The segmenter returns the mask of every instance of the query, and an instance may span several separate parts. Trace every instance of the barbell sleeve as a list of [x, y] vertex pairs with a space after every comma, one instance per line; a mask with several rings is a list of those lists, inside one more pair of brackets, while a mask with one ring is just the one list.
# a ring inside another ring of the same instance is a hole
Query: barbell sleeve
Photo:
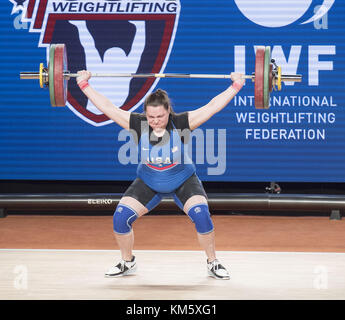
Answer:
[[20, 72], [20, 79], [33, 80], [39, 79], [39, 73], [37, 72]]

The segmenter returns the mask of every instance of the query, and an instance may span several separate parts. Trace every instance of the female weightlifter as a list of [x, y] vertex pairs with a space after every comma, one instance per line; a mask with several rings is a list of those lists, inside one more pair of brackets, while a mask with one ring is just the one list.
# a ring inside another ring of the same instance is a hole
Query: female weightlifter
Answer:
[[173, 111], [169, 97], [165, 91], [159, 89], [148, 96], [144, 103], [144, 113], [140, 114], [123, 110], [114, 106], [111, 101], [89, 85], [88, 81], [92, 76], [90, 72], [84, 70], [78, 72], [77, 82], [81, 90], [96, 107], [116, 123], [122, 127], [132, 132], [138, 144], [138, 149], [141, 159], [137, 169], [137, 177], [125, 192], [118, 205], [113, 216], [113, 226], [115, 237], [120, 248], [122, 260], [106, 272], [105, 276], [110, 277], [122, 276], [134, 273], [137, 267], [135, 257], [132, 253], [134, 242], [134, 233], [132, 227], [134, 221], [148, 212], [158, 205], [163, 196], [171, 195], [176, 203], [189, 217], [195, 225], [199, 242], [207, 257], [207, 271], [209, 275], [217, 279], [229, 279], [230, 275], [217, 259], [215, 249], [215, 233], [213, 223], [210, 215], [206, 193], [196, 173], [195, 165], [184, 151], [186, 144], [186, 130], [190, 132], [201, 125], [226, 106], [241, 89], [245, 81], [239, 73], [231, 73], [232, 85], [215, 97], [207, 104], [197, 109], [177, 114]]

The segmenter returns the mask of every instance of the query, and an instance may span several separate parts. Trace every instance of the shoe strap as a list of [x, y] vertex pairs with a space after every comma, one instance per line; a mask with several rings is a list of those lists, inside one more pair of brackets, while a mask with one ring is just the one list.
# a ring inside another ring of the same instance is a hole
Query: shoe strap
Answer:
[[124, 269], [126, 261], [125, 260], [121, 260], [115, 267], [121, 270], [122, 272]]
[[214, 270], [223, 269], [224, 269], [226, 268], [222, 266], [218, 260], [219, 259], [215, 259], [215, 260], [209, 263], [212, 267]]

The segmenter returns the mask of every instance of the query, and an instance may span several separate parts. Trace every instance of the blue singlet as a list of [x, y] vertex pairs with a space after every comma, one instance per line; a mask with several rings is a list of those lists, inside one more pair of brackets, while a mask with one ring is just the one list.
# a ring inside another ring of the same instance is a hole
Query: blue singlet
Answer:
[[150, 188], [159, 193], [169, 193], [175, 190], [186, 180], [195, 173], [196, 169], [194, 164], [188, 155], [187, 146], [183, 143], [173, 123], [173, 128], [170, 132], [170, 140], [163, 144], [159, 143], [153, 146], [150, 142], [149, 137], [149, 132], [146, 132], [141, 135], [138, 145], [140, 157], [140, 162], [137, 168], [137, 176], [143, 180]]

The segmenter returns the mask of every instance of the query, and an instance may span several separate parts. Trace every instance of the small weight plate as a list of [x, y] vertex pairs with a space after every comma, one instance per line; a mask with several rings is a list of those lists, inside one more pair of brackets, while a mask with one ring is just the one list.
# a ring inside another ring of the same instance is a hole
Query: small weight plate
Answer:
[[274, 79], [272, 71], [273, 67], [271, 63], [270, 65], [269, 82], [269, 92], [272, 92], [273, 88], [273, 79]]
[[39, 68], [39, 80], [40, 88], [43, 88], [44, 87], [43, 76], [43, 70], [44, 68], [43, 63], [40, 63]]

